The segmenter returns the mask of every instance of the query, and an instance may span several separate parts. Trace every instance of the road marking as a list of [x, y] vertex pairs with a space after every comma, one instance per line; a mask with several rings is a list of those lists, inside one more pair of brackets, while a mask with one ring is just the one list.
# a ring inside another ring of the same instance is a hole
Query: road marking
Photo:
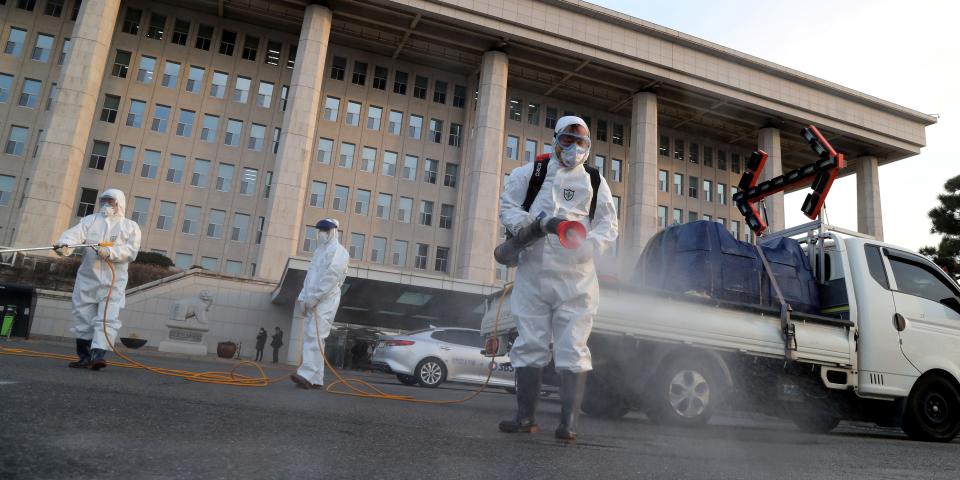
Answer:
[[15, 384], [20, 383], [15, 381], [10, 381], [0, 380], [0, 385], [4, 385]]

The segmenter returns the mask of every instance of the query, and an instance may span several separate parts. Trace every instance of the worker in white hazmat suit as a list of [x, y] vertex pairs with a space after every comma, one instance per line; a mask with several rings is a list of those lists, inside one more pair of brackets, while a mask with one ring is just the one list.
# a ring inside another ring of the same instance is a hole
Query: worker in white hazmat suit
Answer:
[[[72, 297], [73, 331], [76, 337], [78, 360], [69, 364], [70, 368], [91, 368], [96, 371], [106, 367], [105, 354], [116, 340], [121, 324], [119, 317], [120, 310], [125, 304], [125, 291], [128, 279], [128, 264], [136, 258], [140, 248], [141, 232], [137, 223], [124, 217], [126, 204], [124, 192], [116, 189], [107, 189], [99, 198], [99, 212], [81, 218], [78, 224], [64, 232], [60, 237], [54, 249], [58, 255], [67, 256], [73, 251], [65, 245], [88, 244], [111, 242], [112, 247], [84, 248], [82, 261], [77, 274]], [[115, 279], [112, 274], [108, 261], [112, 263], [115, 271]], [[106, 337], [102, 324], [106, 313]]]
[[339, 243], [338, 234], [339, 222], [334, 219], [324, 219], [317, 223], [318, 246], [314, 252], [303, 286], [295, 307], [305, 318], [303, 335], [302, 362], [297, 372], [291, 375], [291, 379], [299, 388], [310, 389], [318, 389], [323, 387], [324, 362], [322, 348], [330, 330], [339, 306], [342, 285], [346, 276], [349, 258], [347, 250]]
[[[580, 117], [564, 116], [556, 123], [554, 148], [546, 164], [546, 172], [538, 192], [529, 191], [537, 162], [531, 162], [513, 170], [506, 182], [500, 203], [501, 223], [514, 235], [541, 215], [582, 222], [587, 230], [586, 238], [576, 250], [563, 247], [556, 235], [548, 235], [534, 242], [521, 252], [511, 299], [512, 311], [516, 317], [518, 336], [509, 353], [516, 373], [518, 411], [515, 418], [501, 422], [499, 427], [502, 432], [535, 432], [539, 430], [534, 418], [542, 379], [542, 369], [551, 361], [551, 342], [556, 369], [561, 379], [560, 393], [562, 406], [560, 423], [554, 433], [557, 438], [567, 440], [576, 439], [575, 426], [584, 390], [586, 373], [593, 368], [587, 342], [598, 306], [599, 290], [593, 256], [613, 247], [618, 236], [618, 220], [608, 183], [592, 168], [584, 165], [590, 153], [589, 128]], [[591, 219], [591, 202], [595, 194], [597, 203]], [[527, 194], [536, 195], [530, 205]], [[599, 182], [591, 182], [591, 176], [598, 177]]]

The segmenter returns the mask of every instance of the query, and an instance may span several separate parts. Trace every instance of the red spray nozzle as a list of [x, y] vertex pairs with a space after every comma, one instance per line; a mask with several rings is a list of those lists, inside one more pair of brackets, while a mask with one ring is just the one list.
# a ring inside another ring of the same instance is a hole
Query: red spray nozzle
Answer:
[[562, 221], [557, 228], [557, 235], [562, 246], [568, 249], [577, 249], [585, 239], [587, 234], [586, 229], [582, 223], [577, 221]]

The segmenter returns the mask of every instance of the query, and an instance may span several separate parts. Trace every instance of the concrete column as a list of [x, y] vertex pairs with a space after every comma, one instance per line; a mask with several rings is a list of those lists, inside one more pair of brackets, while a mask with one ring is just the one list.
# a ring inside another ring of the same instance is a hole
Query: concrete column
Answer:
[[858, 158], [856, 163], [858, 231], [873, 236], [879, 240], [883, 240], [883, 230], [877, 156], [864, 156]]
[[[768, 154], [768, 159], [761, 175], [761, 181], [766, 181], [783, 174], [780, 134], [779, 128], [764, 128], [759, 130], [758, 140], [759, 148]], [[779, 193], [766, 198], [764, 202], [766, 211], [768, 228], [767, 232], [781, 231], [785, 228], [784, 193]]]
[[636, 95], [632, 101], [632, 122], [630, 146], [628, 161], [628, 176], [625, 221], [625, 237], [621, 275], [625, 280], [632, 276], [636, 262], [651, 237], [657, 232], [658, 140], [657, 99], [654, 93], [643, 92]]
[[459, 278], [492, 283], [495, 277], [493, 253], [497, 241], [499, 225], [498, 210], [505, 123], [508, 68], [508, 58], [505, 53], [497, 51], [484, 53], [479, 82], [479, 100], [476, 113], [473, 136], [466, 159], [464, 182], [465, 191], [462, 213], [464, 220], [456, 271]]
[[274, 169], [274, 186], [271, 191], [266, 229], [258, 261], [259, 271], [258, 276], [268, 280], [279, 281], [289, 257], [297, 255], [298, 241], [303, 228], [302, 220], [317, 123], [317, 114], [320, 103], [324, 66], [332, 23], [332, 12], [326, 6], [310, 5], [306, 7], [298, 45], [298, 57], [292, 74], [290, 96], [283, 119], [282, 134]]
[[79, 186], [77, 180], [83, 167], [90, 132], [95, 116], [97, 102], [106, 66], [119, 8], [120, 0], [84, 0], [71, 35], [71, 50], [65, 61], [58, 79], [59, 93], [51, 108], [51, 113], [44, 125], [45, 137], [40, 143], [35, 167], [30, 175], [31, 185], [26, 195], [19, 224], [13, 244], [19, 247], [53, 244], [69, 225], [73, 215]]

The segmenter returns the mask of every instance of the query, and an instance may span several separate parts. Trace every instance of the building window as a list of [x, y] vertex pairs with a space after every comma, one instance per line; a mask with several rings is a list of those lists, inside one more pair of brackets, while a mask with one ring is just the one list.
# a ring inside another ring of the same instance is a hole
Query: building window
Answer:
[[148, 56], [142, 56], [139, 64], [137, 76], [137, 81], [141, 83], [148, 84], [152, 83], [153, 81], [156, 64], [156, 59]]
[[514, 97], [510, 96], [508, 100], [508, 119], [515, 121], [521, 121], [522, 101], [519, 97]]
[[11, 75], [3, 73], [0, 73], [0, 103], [5, 103], [9, 101], [10, 94], [13, 87], [14, 77]]
[[435, 119], [430, 119], [429, 125], [429, 129], [428, 138], [431, 142], [436, 143], [442, 143], [442, 139], [443, 121]]
[[713, 167], [713, 151], [712, 147], [704, 146], [703, 149], [703, 163], [704, 167]]
[[674, 192], [676, 196], [683, 196], [683, 175], [679, 173], [674, 173], [673, 179], [674, 183]]
[[454, 188], [456, 188], [458, 176], [458, 172], [459, 168], [457, 164], [446, 163], [445, 168], [444, 182], [444, 186]]
[[[698, 197], [698, 178], [694, 176], [689, 176], [688, 187], [688, 196], [694, 199]], [[707, 193], [705, 190], [705, 195]]]
[[366, 124], [366, 128], [370, 130], [376, 131], [380, 130], [381, 121], [383, 112], [383, 108], [376, 106], [369, 106]]
[[331, 161], [333, 146], [333, 139], [321, 138], [318, 140], [318, 144], [317, 159], [318, 163], [325, 165], [329, 165]]
[[53, 47], [54, 37], [46, 34], [38, 34], [34, 48], [31, 54], [31, 59], [41, 62], [46, 63], [49, 61], [50, 55]]
[[613, 126], [613, 130], [612, 139], [611, 143], [617, 145], [624, 145], [624, 127], [622, 124], [614, 123]]
[[[88, 168], [102, 170], [104, 170], [110, 143], [97, 140], [95, 139], [88, 163]], [[11, 132], [11, 140], [8, 140], [7, 149], [7, 153], [15, 155], [22, 155], [23, 151], [23, 146], [26, 140], [26, 129], [22, 129], [24, 133], [22, 142], [19, 142], [19, 148], [15, 151], [18, 153], [12, 153], [10, 150], [11, 141], [13, 138], [13, 132]], [[13, 129], [21, 129], [21, 127], [13, 127]]]
[[251, 168], [244, 168], [239, 187], [239, 194], [247, 196], [252, 196], [256, 192], [258, 177], [258, 170]]
[[242, 121], [234, 119], [228, 119], [227, 126], [225, 131], [224, 144], [230, 146], [239, 146], [243, 125]]
[[452, 123], [451, 122], [449, 132], [448, 145], [456, 147], [461, 147], [463, 125]]
[[263, 232], [265, 228], [265, 217], [259, 216], [257, 222], [256, 231], [255, 244], [260, 245], [262, 241]]
[[741, 173], [740, 164], [740, 158], [739, 154], [732, 153], [730, 158], [731, 160], [730, 162], [731, 172], [736, 173]]
[[159, 230], [170, 230], [176, 214], [176, 202], [160, 201], [160, 205], [158, 211], [157, 222], [156, 220], [155, 228]]
[[190, 186], [201, 188], [205, 188], [208, 186], [208, 182], [210, 169], [210, 160], [195, 159], [194, 167], [191, 178]]
[[448, 87], [448, 83], [444, 81], [436, 80], [434, 90], [433, 100], [435, 103], [444, 104], [446, 103], [447, 93]]
[[666, 217], [667, 207], [663, 206], [658, 206], [658, 227], [663, 229], [666, 225]]
[[389, 115], [388, 126], [387, 132], [394, 135], [400, 135], [400, 131], [403, 119], [403, 113], [395, 110], [391, 110]]
[[19, 106], [33, 109], [37, 107], [42, 86], [41, 81], [32, 79], [25, 79], [18, 102]]
[[351, 259], [356, 260], [362, 260], [364, 248], [365, 240], [365, 235], [357, 233], [352, 233], [349, 251], [349, 255]]
[[201, 208], [197, 206], [186, 205], [184, 209], [184, 216], [181, 228], [181, 233], [191, 235], [198, 235], [201, 218]]
[[555, 129], [558, 117], [558, 113], [556, 108], [551, 107], [547, 107], [545, 115], [545, 127], [549, 129]]
[[177, 136], [186, 137], [192, 136], [192, 128], [195, 121], [195, 112], [181, 109], [179, 115], [176, 133]]
[[120, 101], [120, 97], [107, 94], [104, 99], [103, 106], [100, 117], [100, 121], [111, 123], [115, 123], [117, 118]]
[[392, 206], [392, 195], [384, 193], [379, 193], [377, 197], [376, 213], [376, 217], [383, 220], [389, 220]]
[[374, 172], [377, 153], [377, 149], [370, 147], [365, 146], [362, 150], [361, 159], [361, 163], [360, 170], [364, 172]]
[[689, 155], [689, 159], [691, 163], [695, 164], [699, 163], [699, 144], [695, 143], [691, 143], [690, 148]]
[[76, 21], [77, 17], [78, 17], [80, 8], [81, 6], [82, 0], [77, 0], [73, 3], [73, 7], [71, 12], [71, 16], [70, 20], [72, 21]]
[[712, 216], [708, 214], [703, 214], [703, 220], [708, 221], [712, 221]]
[[415, 82], [413, 94], [414, 97], [420, 99], [425, 99], [427, 91], [428, 85], [428, 78], [417, 75], [415, 78]]
[[166, 131], [170, 113], [170, 107], [168, 106], [156, 104], [154, 108], [154, 114], [151, 125], [151, 130], [160, 133], [165, 133]]
[[316, 181], [312, 181], [309, 206], [320, 208], [324, 208], [325, 204], [325, 199], [327, 184], [324, 182]]
[[281, 111], [285, 111], [287, 104], [287, 99], [289, 90], [289, 86], [283, 85], [280, 91], [280, 99], [278, 103], [280, 107]]
[[228, 79], [228, 75], [226, 73], [215, 71], [212, 77], [211, 81], [210, 96], [215, 98], [222, 99], [224, 98], [226, 88]]
[[420, 210], [420, 225], [430, 226], [432, 225], [433, 211], [434, 207], [434, 203], [431, 201], [422, 200]]
[[212, 257], [202, 256], [201, 258], [200, 267], [205, 270], [212, 271], [219, 271], [219, 261], [217, 257]]
[[665, 135], [660, 135], [659, 139], [659, 143], [658, 152], [660, 156], [669, 156], [670, 147], [669, 142], [669, 137]]
[[148, 218], [150, 199], [142, 197], [134, 197], [133, 208], [131, 215], [131, 219], [141, 227], [146, 227], [148, 222]]
[[218, 164], [218, 170], [215, 188], [220, 192], [230, 192], [233, 177], [235, 169], [234, 165], [222, 163]]
[[409, 119], [408, 130], [408, 134], [409, 138], [419, 140], [421, 136], [423, 120], [423, 117], [418, 115], [410, 115]]
[[448, 269], [449, 248], [445, 247], [437, 247], [436, 251], [435, 268], [436, 271], [447, 273]]
[[345, 186], [337, 185], [335, 188], [335, 195], [333, 201], [333, 210], [342, 212], [346, 211], [349, 193], [349, 188]]
[[392, 177], [396, 175], [396, 171], [398, 158], [398, 154], [395, 152], [385, 151], [383, 158], [383, 164], [381, 170], [381, 175], [386, 176]]
[[703, 197], [704, 201], [708, 202], [712, 202], [712, 181], [708, 180], [703, 180]]
[[151, 150], [145, 150], [143, 158], [143, 162], [141, 169], [140, 176], [144, 178], [152, 180], [156, 178], [158, 171], [161, 158], [160, 152]]
[[26, 31], [18, 28], [11, 28], [4, 50], [4, 53], [17, 57], [21, 56], [26, 37]]
[[429, 159], [425, 159], [424, 164], [424, 172], [423, 178], [424, 182], [432, 184], [436, 184], [437, 180], [439, 163], [437, 160]]
[[242, 59], [250, 61], [256, 61], [258, 52], [259, 42], [259, 38], [254, 36], [245, 35], [245, 40], [244, 45], [241, 56]]
[[611, 175], [612, 181], [617, 182], [622, 182], [622, 160], [617, 159], [613, 159], [611, 163]]
[[53, 102], [58, 98], [59, 89], [56, 83], [52, 83], [50, 90], [49, 90], [45, 108], [46, 111], [50, 111], [52, 107]]
[[136, 150], [135, 147], [125, 145], [121, 145], [120, 150], [115, 168], [115, 172], [124, 175], [129, 175], [132, 169], [132, 166], [135, 159], [135, 154]]
[[717, 202], [721, 205], [727, 205], [726, 190], [726, 185], [723, 183], [717, 183]]
[[344, 168], [352, 168], [353, 163], [355, 154], [355, 145], [347, 142], [342, 142], [341, 145], [338, 166]]
[[524, 162], [528, 162], [533, 161], [537, 153], [537, 141], [528, 139], [525, 141], [524, 154]]
[[47, 0], [44, 11], [44, 15], [56, 17], [60, 17], [62, 13], [64, 2], [64, 0]]
[[351, 83], [361, 86], [365, 85], [365, 82], [367, 75], [368, 64], [363, 62], [355, 61], [354, 63], [353, 72], [351, 80]]
[[327, 96], [325, 101], [324, 110], [324, 119], [328, 121], [337, 121], [339, 110], [340, 103], [340, 99], [332, 96]]
[[369, 207], [371, 199], [371, 191], [368, 190], [358, 189], [355, 196], [355, 209], [354, 213], [360, 215], [368, 215]]
[[146, 37], [151, 39], [162, 40], [164, 36], [166, 17], [152, 12]]
[[668, 185], [668, 172], [665, 170], [659, 170], [658, 175], [658, 181], [659, 191], [664, 192], [669, 192]]
[[404, 223], [410, 223], [411, 219], [412, 209], [412, 205], [413, 201], [412, 198], [404, 197], [400, 197], [398, 204], [398, 213], [397, 217], [399, 222]]
[[193, 258], [192, 254], [180, 252], [177, 252], [175, 256], [175, 260], [174, 262], [176, 267], [182, 270], [187, 270], [193, 267]]
[[258, 92], [256, 100], [256, 105], [263, 108], [270, 108], [271, 106], [274, 89], [274, 84], [269, 82], [261, 81], [259, 83]]
[[466, 87], [461, 85], [455, 85], [454, 87], [453, 106], [457, 108], [464, 108], [465, 104], [466, 91]]
[[286, 64], [286, 68], [293, 70], [295, 65], [297, 54], [297, 45], [291, 45], [288, 50], [288, 54]]
[[238, 261], [231, 260], [227, 260], [225, 269], [224, 273], [232, 275], [242, 275], [242, 262]]
[[362, 104], [357, 102], [352, 101], [348, 101], [348, 104], [346, 114], [346, 123], [351, 126], [356, 127], [358, 126], [362, 109]]
[[330, 78], [336, 80], [343, 80], [345, 75], [346, 66], [347, 62], [346, 58], [335, 56], [332, 61], [330, 73]]
[[726, 170], [727, 165], [726, 158], [726, 152], [722, 150], [717, 150], [717, 168], [720, 170]]
[[281, 132], [281, 127], [275, 127], [274, 130], [272, 142], [272, 152], [275, 156], [278, 152], [280, 142]]
[[64, 62], [71, 49], [71, 43], [72, 43], [70, 38], [66, 38], [63, 43], [61, 51], [58, 58], [58, 65], [63, 65]]
[[198, 30], [194, 46], [195, 48], [207, 51], [210, 50], [214, 30], [211, 26], [200, 24]]
[[419, 159], [417, 156], [410, 155], [405, 155], [402, 173], [402, 178], [407, 180], [414, 181], [416, 180], [417, 166]]
[[231, 31], [227, 30], [222, 30], [221, 35], [221, 40], [219, 46], [218, 52], [223, 55], [232, 56], [236, 42], [237, 35], [236, 32]]
[[692, 211], [688, 211], [687, 214], [687, 223], [691, 223], [697, 221], [699, 216], [698, 212]]
[[380, 66], [376, 66], [375, 69], [373, 83], [373, 88], [381, 90], [385, 90], [387, 84], [388, 78], [388, 68]]
[[439, 223], [439, 228], [448, 229], [452, 229], [453, 218], [454, 212], [454, 206], [447, 204], [442, 204], [441, 209]]
[[740, 238], [740, 222], [735, 220], [731, 220], [729, 230], [735, 239], [739, 240]]
[[203, 141], [210, 143], [214, 143], [219, 129], [219, 117], [214, 115], [204, 114], [203, 124], [200, 137]]
[[512, 160], [517, 160], [518, 158], [519, 138], [514, 136], [508, 136], [506, 144], [505, 153], [506, 157]]
[[422, 270], [426, 270], [427, 266], [428, 259], [429, 253], [429, 245], [425, 244], [417, 243], [417, 249], [414, 266], [417, 269]]
[[403, 267], [406, 266], [406, 259], [408, 244], [406, 241], [400, 240], [394, 240], [393, 246], [392, 263], [395, 266]]
[[98, 200], [98, 190], [95, 189], [81, 188], [81, 193], [77, 213], [77, 217], [84, 217], [95, 213]]
[[681, 209], [675, 209], [677, 208], [673, 209], [673, 213], [672, 224], [676, 225], [681, 224], [682, 224], [683, 212]]
[[142, 11], [138, 9], [128, 7], [126, 10], [122, 27], [122, 32], [134, 35], [138, 35], [140, 27], [140, 22], [142, 15]]
[[386, 249], [386, 238], [382, 237], [378, 237], [374, 236], [373, 241], [370, 259], [370, 261], [374, 263], [383, 264], [385, 259]]
[[684, 160], [685, 158], [684, 141], [680, 139], [675, 139], [674, 144], [675, 149], [674, 154], [674, 158], [677, 160]]
[[202, 87], [202, 85], [205, 69], [201, 67], [191, 66], [189, 72], [185, 90], [190, 93], [199, 94]]
[[183, 46], [186, 46], [190, 28], [190, 22], [176, 18], [171, 39], [171, 43]]
[[597, 120], [597, 127], [595, 135], [598, 141], [606, 142], [608, 137], [607, 124], [606, 120]]
[[408, 74], [405, 72], [395, 71], [394, 76], [394, 84], [393, 89], [394, 93], [405, 95], [406, 93], [408, 78]]
[[238, 76], [235, 81], [235, 86], [232, 97], [233, 101], [243, 104], [247, 103], [248, 98], [251, 85], [251, 79], [243, 76]]
[[267, 171], [265, 180], [264, 191], [264, 198], [269, 198], [271, 193], [273, 176], [273, 171]]
[[131, 53], [126, 51], [118, 50], [116, 52], [115, 59], [111, 73], [111, 75], [121, 78], [126, 78], [131, 60]]
[[185, 167], [186, 161], [186, 157], [181, 155], [171, 154], [168, 160], [168, 168], [166, 172], [165, 181], [177, 184], [181, 183]]
[[280, 42], [272, 40], [268, 40], [264, 63], [270, 65], [279, 66], [280, 62], [282, 44]]
[[266, 126], [255, 123], [251, 125], [247, 146], [248, 150], [261, 151], [264, 143], [266, 130]]

